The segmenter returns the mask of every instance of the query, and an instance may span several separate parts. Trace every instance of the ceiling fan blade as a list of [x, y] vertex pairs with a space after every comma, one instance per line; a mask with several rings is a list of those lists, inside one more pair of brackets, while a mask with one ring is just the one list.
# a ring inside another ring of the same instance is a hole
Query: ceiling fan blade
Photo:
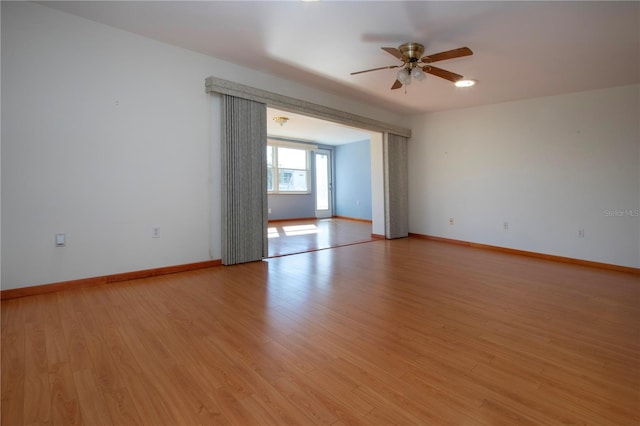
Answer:
[[392, 86], [391, 89], [392, 90], [398, 89], [402, 87], [403, 85], [400, 81], [396, 79], [396, 80]]
[[355, 75], [368, 72], [386, 69], [390, 69], [397, 68], [400, 66], [398, 65], [391, 65], [393, 66], [388, 66], [375, 68], [361, 71], [356, 72], [352, 72], [351, 75]]
[[404, 61], [405, 59], [404, 57], [398, 49], [393, 47], [382, 47], [381, 49], [392, 55], [398, 59]]
[[426, 65], [422, 68], [425, 73], [428, 73], [450, 81], [455, 83], [456, 81], [461, 80], [463, 76], [452, 72], [447, 70], [428, 65]]
[[455, 49], [446, 51], [422, 57], [420, 61], [424, 63], [431, 63], [439, 61], [461, 57], [472, 55], [474, 53], [467, 47], [462, 47]]

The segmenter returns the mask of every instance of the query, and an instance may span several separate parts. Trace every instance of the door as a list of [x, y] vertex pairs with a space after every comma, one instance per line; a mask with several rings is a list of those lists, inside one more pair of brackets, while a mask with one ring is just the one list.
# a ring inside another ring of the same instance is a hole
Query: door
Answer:
[[314, 152], [315, 160], [315, 183], [316, 205], [316, 218], [327, 218], [333, 216], [332, 207], [332, 170], [331, 151], [322, 149], [320, 149]]

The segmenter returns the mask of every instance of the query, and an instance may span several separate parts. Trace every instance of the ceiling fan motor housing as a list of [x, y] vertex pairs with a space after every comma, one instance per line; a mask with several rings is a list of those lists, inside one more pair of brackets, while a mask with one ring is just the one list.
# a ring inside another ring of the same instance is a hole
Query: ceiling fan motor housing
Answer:
[[408, 42], [410, 43], [405, 43], [399, 46], [398, 50], [401, 54], [407, 58], [408, 62], [418, 62], [422, 56], [424, 52], [424, 47], [421, 43]]

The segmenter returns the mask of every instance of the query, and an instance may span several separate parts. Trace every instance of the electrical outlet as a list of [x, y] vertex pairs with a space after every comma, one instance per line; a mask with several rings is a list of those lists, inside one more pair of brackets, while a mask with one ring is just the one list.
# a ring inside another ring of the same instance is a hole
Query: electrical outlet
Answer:
[[62, 247], [66, 246], [66, 235], [63, 233], [59, 233], [55, 234], [55, 246], [58, 247]]
[[503, 228], [504, 230], [508, 230], [509, 229], [509, 225], [508, 221], [504, 221], [503, 224]]
[[449, 219], [449, 225], [454, 225], [454, 219], [455, 218], [451, 217]]
[[581, 229], [578, 230], [578, 237], [580, 238], [584, 238], [585, 236], [585, 230], [581, 228]]
[[152, 228], [152, 238], [160, 238], [160, 227], [157, 226]]

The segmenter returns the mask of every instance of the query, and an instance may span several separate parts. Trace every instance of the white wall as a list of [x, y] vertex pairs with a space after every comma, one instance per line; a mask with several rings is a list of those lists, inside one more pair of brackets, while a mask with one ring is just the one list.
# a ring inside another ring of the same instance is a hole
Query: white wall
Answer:
[[[1, 27], [2, 17], [2, 9], [0, 6], [0, 46], [2, 45]], [[2, 198], [0, 195], [0, 223], [2, 223]], [[2, 162], [2, 152], [1, 145], [2, 145], [1, 141], [2, 139], [0, 134], [0, 165]], [[1, 74], [0, 77], [0, 100], [2, 96], [1, 86], [2, 88], [1, 79]], [[2, 246], [0, 243], [0, 260], [2, 260]], [[0, 277], [2, 276], [2, 262], [0, 261]], [[0, 242], [2, 239], [2, 230], [1, 232], [2, 227], [0, 225]], [[0, 188], [2, 188], [2, 177], [1, 179], [2, 173], [0, 174]], [[1, 54], [0, 57], [0, 70], [2, 66]], [[1, 107], [2, 102], [0, 102], [0, 117], [2, 113]], [[0, 53], [2, 49], [0, 47]], [[0, 171], [1, 172], [1, 166]]]
[[[2, 1], [2, 234], [2, 290], [220, 258], [220, 225], [219, 98], [204, 94], [204, 79], [211, 75], [406, 127], [406, 120], [389, 112], [179, 48], [171, 46], [32, 3]], [[54, 248], [54, 234], [61, 231], [67, 234], [67, 247]], [[161, 226], [160, 239], [151, 238], [152, 226]]]
[[370, 132], [370, 139], [371, 169], [371, 185], [372, 207], [372, 235], [385, 236], [384, 180], [384, 174], [383, 133]]
[[[409, 144], [410, 210], [410, 232], [631, 267], [640, 267], [640, 129], [640, 85], [630, 86], [436, 113], [413, 117], [413, 136]], [[584, 238], [578, 236], [578, 229], [584, 229]], [[505, 220], [510, 225], [508, 230], [503, 229]], [[454, 225], [449, 225], [449, 217], [454, 217]]]

